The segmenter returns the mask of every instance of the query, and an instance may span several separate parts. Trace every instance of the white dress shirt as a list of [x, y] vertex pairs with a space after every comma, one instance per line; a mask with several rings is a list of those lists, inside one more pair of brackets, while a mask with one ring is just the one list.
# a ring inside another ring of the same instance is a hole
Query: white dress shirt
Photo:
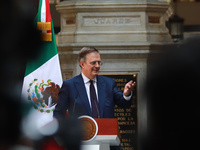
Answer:
[[[90, 81], [89, 83], [90, 79], [88, 78], [82, 73], [83, 80], [85, 85], [86, 90], [89, 101], [90, 107], [91, 107], [90, 93]], [[92, 78], [94, 86], [96, 92], [97, 100], [98, 102], [98, 98], [97, 85], [97, 81], [96, 76], [93, 80]]]
[[[89, 101], [90, 107], [91, 107], [90, 92], [90, 81], [89, 83], [90, 79], [86, 77], [83, 73], [81, 73], [82, 75], [86, 90]], [[93, 80], [94, 87], [96, 92], [97, 100], [98, 102], [98, 98], [97, 85], [97, 81], [96, 76]], [[126, 96], [123, 94], [124, 99], [126, 100], [130, 100], [132, 95], [132, 91], [130, 96]]]

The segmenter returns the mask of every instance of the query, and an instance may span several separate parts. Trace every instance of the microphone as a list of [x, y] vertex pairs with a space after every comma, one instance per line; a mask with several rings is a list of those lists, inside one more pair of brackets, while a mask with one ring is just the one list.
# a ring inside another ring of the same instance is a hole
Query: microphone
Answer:
[[78, 97], [78, 93], [77, 93], [74, 101], [73, 108], [72, 110], [73, 114], [74, 115], [76, 103], [76, 101]]

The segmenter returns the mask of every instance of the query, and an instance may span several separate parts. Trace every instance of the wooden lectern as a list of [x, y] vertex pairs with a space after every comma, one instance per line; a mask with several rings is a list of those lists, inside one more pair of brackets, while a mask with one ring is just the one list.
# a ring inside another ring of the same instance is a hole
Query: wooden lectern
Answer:
[[119, 146], [120, 144], [120, 135], [118, 126], [118, 122], [116, 118], [103, 118], [101, 119], [93, 119], [95, 123], [97, 126], [97, 130], [98, 130], [96, 135], [91, 138], [90, 140], [84, 141], [84, 140], [82, 141], [81, 150], [110, 150], [110, 146]]

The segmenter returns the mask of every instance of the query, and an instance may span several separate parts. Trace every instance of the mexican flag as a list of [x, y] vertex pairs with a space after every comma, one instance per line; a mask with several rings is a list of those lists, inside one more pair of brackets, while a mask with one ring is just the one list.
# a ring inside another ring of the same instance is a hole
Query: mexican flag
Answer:
[[51, 18], [49, 0], [40, 0], [39, 3], [38, 12], [34, 22], [37, 29], [41, 31], [42, 46], [40, 46], [38, 52], [38, 56], [32, 60], [27, 60], [25, 75], [22, 90], [22, 95], [24, 99], [32, 103], [34, 109], [40, 117], [40, 120], [42, 120], [41, 125], [43, 125], [53, 119], [53, 112], [57, 103], [58, 93], [62, 83], [62, 79], [60, 66], [55, 37], [52, 19]]

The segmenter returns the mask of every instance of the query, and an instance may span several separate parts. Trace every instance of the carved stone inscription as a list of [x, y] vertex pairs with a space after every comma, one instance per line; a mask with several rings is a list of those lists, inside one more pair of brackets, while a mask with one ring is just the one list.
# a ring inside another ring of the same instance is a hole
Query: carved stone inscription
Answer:
[[140, 18], [139, 16], [123, 17], [108, 17], [103, 16], [99, 17], [84, 17], [83, 22], [84, 22], [84, 26], [98, 26], [105, 25], [109, 26], [116, 25], [140, 25]]
[[[136, 88], [134, 88], [133, 93], [133, 98], [131, 99], [132, 103], [131, 107], [129, 108], [124, 109], [120, 108], [117, 106], [115, 106], [115, 117], [117, 117], [120, 130], [121, 138], [121, 150], [137, 150], [137, 110], [137, 95]], [[124, 89], [125, 84], [131, 80], [136, 81], [137, 75], [135, 74], [128, 74], [126, 75], [103, 75], [109, 77], [114, 78], [117, 85], [120, 90], [123, 91]]]

